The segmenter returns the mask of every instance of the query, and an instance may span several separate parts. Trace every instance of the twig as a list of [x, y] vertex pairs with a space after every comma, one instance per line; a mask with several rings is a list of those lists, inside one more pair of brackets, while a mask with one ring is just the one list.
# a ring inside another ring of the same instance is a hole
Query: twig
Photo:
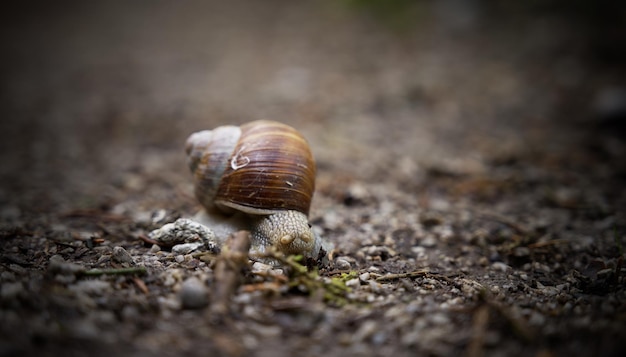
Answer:
[[375, 280], [378, 281], [386, 281], [399, 279], [406, 278], [411, 278], [428, 274], [431, 271], [428, 269], [422, 269], [420, 270], [405, 273], [389, 274], [377, 277]]
[[76, 210], [68, 211], [60, 214], [60, 217], [65, 218], [75, 218], [98, 219], [103, 221], [112, 222], [122, 222], [129, 221], [129, 218], [125, 216], [114, 214], [109, 213], [105, 213], [102, 211], [94, 209], [78, 209]]
[[147, 269], [144, 267], [131, 267], [127, 268], [123, 268], [103, 269], [92, 269], [79, 272], [79, 275], [88, 276], [114, 275], [130, 275], [135, 274], [142, 275], [147, 273]]
[[525, 322], [525, 321], [515, 316], [511, 309], [495, 301], [490, 295], [486, 289], [482, 289], [480, 296], [481, 298], [491, 309], [504, 318], [511, 327], [516, 334], [525, 341], [529, 342], [533, 341], [535, 337], [535, 333]]
[[486, 332], [488, 327], [489, 317], [489, 309], [487, 304], [483, 304], [476, 310], [473, 317], [472, 330], [472, 337], [467, 349], [467, 357], [479, 357], [484, 355], [484, 344]]
[[150, 238], [144, 234], [138, 234], [138, 236], [137, 237], [145, 243], [150, 244], [162, 246], [163, 244], [163, 243]]
[[140, 291], [146, 295], [150, 294], [149, 293], [149, 290], [144, 281], [139, 278], [135, 277], [132, 279], [133, 281]]
[[349, 290], [345, 283], [346, 280], [342, 277], [333, 277], [329, 279], [324, 279], [320, 277], [319, 272], [316, 268], [309, 268], [301, 262], [306, 259], [301, 255], [286, 255], [274, 248], [265, 252], [262, 257], [270, 259], [280, 264], [286, 275], [281, 278], [279, 275], [271, 277], [278, 283], [285, 282], [284, 286], [289, 289], [294, 288], [302, 292], [306, 292], [312, 297], [314, 301], [320, 301], [324, 300], [331, 304], [338, 306], [344, 305], [347, 301], [346, 294]]
[[241, 291], [248, 293], [259, 291], [272, 292], [278, 294], [280, 293], [280, 288], [285, 285], [278, 282], [274, 281], [272, 282], [265, 282], [243, 285], [242, 284]]
[[271, 247], [261, 254], [255, 254], [254, 257], [256, 259], [267, 259], [275, 262], [280, 264], [283, 268], [290, 268], [293, 273], [298, 274], [306, 274], [309, 270], [306, 265], [302, 264], [303, 259], [303, 255], [286, 255], [282, 252], [277, 250], [275, 247]]
[[10, 263], [14, 263], [23, 266], [30, 266], [33, 264], [17, 256], [10, 254], [3, 254], [0, 258], [5, 260]]
[[554, 240], [536, 242], [528, 245], [527, 247], [530, 248], [537, 248], [554, 245], [561, 244], [565, 244], [570, 243], [570, 239], [552, 239]]
[[5, 239], [18, 237], [23, 236], [34, 236], [35, 234], [34, 232], [28, 231], [18, 226], [14, 226], [16, 227], [10, 227], [6, 229], [0, 230], [0, 239]]
[[[472, 333], [465, 354], [468, 357], [480, 357], [484, 355], [484, 346], [487, 333], [489, 328], [490, 312], [493, 312], [503, 318], [517, 336], [527, 342], [531, 342], [535, 337], [534, 331], [521, 319], [515, 316], [510, 309], [494, 301], [487, 290], [484, 288], [479, 292], [480, 304], [474, 312], [472, 320]], [[480, 284], [476, 282], [480, 287]]]
[[232, 235], [224, 244], [223, 249], [216, 263], [215, 270], [215, 292], [213, 295], [210, 311], [212, 319], [216, 318], [220, 319], [228, 312], [230, 300], [241, 282], [241, 271], [248, 263], [248, 252], [250, 248], [250, 241], [249, 232], [245, 231], [239, 231]]
[[496, 303], [492, 301], [487, 301], [499, 314], [505, 318], [512, 328], [517, 335], [527, 342], [532, 342], [535, 336], [534, 332], [530, 328], [523, 320], [514, 316], [512, 312], [507, 308]]
[[507, 217], [493, 212], [478, 211], [480, 212], [477, 212], [479, 216], [485, 219], [495, 221], [505, 225], [513, 229], [519, 234], [525, 235], [528, 234], [528, 229], [518, 224]]

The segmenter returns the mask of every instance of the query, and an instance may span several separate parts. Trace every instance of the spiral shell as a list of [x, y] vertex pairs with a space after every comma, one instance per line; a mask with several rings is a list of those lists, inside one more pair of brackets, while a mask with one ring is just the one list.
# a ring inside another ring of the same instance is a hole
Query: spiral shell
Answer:
[[314, 190], [315, 163], [306, 139], [295, 129], [287, 125], [273, 121], [259, 120], [239, 126], [224, 126], [191, 134], [186, 145], [189, 166], [194, 174], [196, 196], [202, 205], [209, 211], [217, 209], [225, 213], [239, 211], [253, 215], [266, 215], [286, 210], [294, 210], [308, 215]]

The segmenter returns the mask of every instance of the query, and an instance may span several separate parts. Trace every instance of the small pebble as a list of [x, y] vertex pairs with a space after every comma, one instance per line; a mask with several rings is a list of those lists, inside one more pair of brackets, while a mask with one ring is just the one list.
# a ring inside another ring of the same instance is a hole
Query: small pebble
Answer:
[[163, 282], [164, 286], [172, 286], [178, 283], [183, 281], [184, 274], [182, 269], [169, 269], [163, 272]]
[[493, 269], [497, 271], [506, 272], [506, 271], [511, 268], [506, 264], [502, 262], [493, 262], [491, 266]]
[[113, 248], [112, 256], [112, 260], [119, 263], [131, 265], [134, 264], [132, 257], [123, 247], [117, 246]]
[[374, 266], [369, 266], [371, 267], [368, 267], [367, 271], [370, 272], [376, 273], [380, 273], [380, 269], [378, 267]]
[[541, 291], [541, 293], [547, 296], [555, 296], [559, 293], [558, 289], [552, 286], [544, 286]]
[[449, 323], [450, 321], [449, 317], [446, 314], [442, 313], [435, 313], [429, 316], [429, 320], [436, 325], [443, 325]]
[[517, 257], [525, 257], [530, 255], [530, 249], [527, 247], [516, 247], [513, 251], [513, 255]]
[[208, 300], [209, 293], [207, 288], [203, 282], [196, 278], [190, 278], [183, 282], [182, 287], [180, 291], [180, 295], [181, 304], [184, 309], [197, 309], [202, 308], [208, 305], [209, 299]]
[[28, 270], [23, 267], [17, 264], [10, 264], [9, 266], [9, 270], [16, 274], [21, 275], [27, 274]]
[[374, 280], [370, 280], [369, 282], [370, 290], [374, 293], [380, 294], [384, 292], [384, 290], [382, 286], [383, 285], [379, 283]]
[[346, 286], [353, 288], [360, 286], [360, 282], [358, 278], [354, 278], [356, 279], [351, 279], [345, 282]]
[[202, 242], [195, 242], [191, 243], [188, 243], [178, 244], [172, 247], [171, 251], [175, 254], [188, 254], [194, 251], [199, 250], [205, 246], [206, 245]]
[[415, 246], [411, 248], [411, 252], [417, 256], [417, 257], [421, 257], [425, 256], [426, 249], [422, 246]]
[[121, 313], [122, 318], [127, 321], [131, 321], [135, 320], [139, 318], [140, 314], [137, 308], [137, 307], [130, 305], [125, 305], [122, 310]]
[[4, 300], [10, 300], [16, 298], [24, 289], [22, 282], [14, 282], [12, 283], [3, 283], [0, 287], [0, 298]]
[[53, 255], [49, 260], [48, 268], [52, 273], [59, 274], [74, 274], [85, 269], [81, 266], [73, 263], [67, 262], [59, 255]]
[[353, 334], [352, 338], [353, 342], [360, 342], [364, 340], [372, 335], [377, 331], [378, 331], [380, 327], [377, 321], [371, 320], [367, 320], [362, 323], [357, 331]]
[[68, 332], [72, 336], [76, 336], [76, 338], [85, 339], [97, 339], [102, 337], [101, 334], [102, 334], [101, 330], [97, 327], [96, 322], [87, 318], [83, 318], [74, 320], [67, 324], [66, 328]]
[[254, 262], [251, 268], [252, 272], [257, 273], [263, 273], [275, 276], [278, 276], [283, 274], [283, 269], [274, 267], [274, 266], [267, 264], [259, 262]]
[[169, 223], [164, 225], [160, 228], [152, 231], [148, 234], [150, 238], [167, 245], [173, 245], [185, 243], [198, 242], [204, 243], [208, 249], [215, 249], [219, 246], [219, 242], [216, 237], [214, 232], [210, 228], [203, 225], [190, 219], [180, 218], [173, 223]]
[[337, 258], [335, 261], [335, 265], [336, 269], [341, 270], [349, 270], [351, 267], [350, 263], [346, 260], [342, 258]]
[[188, 243], [178, 244], [172, 247], [172, 253], [177, 254], [188, 254], [195, 251], [203, 249], [205, 245], [201, 242], [195, 242], [193, 243]]
[[0, 281], [4, 282], [13, 281], [15, 280], [15, 274], [12, 272], [6, 271], [2, 271], [4, 272], [0, 273]]
[[252, 268], [252, 272], [267, 272], [273, 268], [271, 265], [259, 262], [254, 262], [252, 265], [251, 270]]
[[430, 235], [420, 241], [420, 245], [427, 248], [431, 248], [436, 246], [437, 242], [436, 238], [434, 236]]
[[528, 319], [528, 323], [531, 325], [539, 326], [543, 326], [545, 324], [545, 320], [546, 320], [544, 315], [538, 312], [533, 311]]

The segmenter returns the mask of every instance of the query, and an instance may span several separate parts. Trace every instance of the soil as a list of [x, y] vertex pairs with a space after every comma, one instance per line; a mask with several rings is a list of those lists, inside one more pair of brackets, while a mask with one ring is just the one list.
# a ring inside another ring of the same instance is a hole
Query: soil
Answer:
[[[194, 2], [189, 4], [80, 2], [17, 9], [2, 15], [2, 118], [0, 125], [0, 356], [210, 355], [255, 356], [321, 355], [440, 356], [618, 356], [624, 350], [626, 338], [626, 189], [626, 92], [624, 7], [608, 1], [511, 5], [485, 1], [398, 2], [394, 7], [378, 1], [277, 1]], [[316, 191], [309, 217], [312, 225], [334, 247], [325, 266], [304, 271], [291, 260], [281, 269], [265, 269], [229, 255], [177, 252], [145, 242], [149, 232], [181, 217], [191, 217], [199, 210], [184, 156], [184, 141], [192, 131], [268, 118], [295, 126], [308, 139], [317, 161]]]

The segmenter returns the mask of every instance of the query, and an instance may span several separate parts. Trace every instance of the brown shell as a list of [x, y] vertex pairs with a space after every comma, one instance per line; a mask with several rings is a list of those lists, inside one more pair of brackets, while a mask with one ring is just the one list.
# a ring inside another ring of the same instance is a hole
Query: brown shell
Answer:
[[[315, 163], [306, 139], [292, 127], [278, 122], [260, 120], [241, 125], [241, 134], [225, 163], [226, 155], [222, 152], [214, 154], [209, 153], [212, 146], [223, 147], [224, 145], [202, 144], [205, 151], [201, 158], [193, 163], [195, 154], [188, 141], [188, 154], [192, 153], [189, 160], [196, 179], [196, 194], [203, 205], [208, 208], [214, 205], [224, 212], [235, 210], [262, 215], [284, 210], [294, 210], [308, 214], [314, 190], [315, 170]], [[219, 168], [214, 170], [206, 169], [214, 166]], [[215, 134], [211, 140], [219, 140]], [[223, 170], [218, 178], [214, 176]]]
[[236, 126], [222, 126], [211, 130], [206, 130], [194, 133], [187, 139], [186, 148], [188, 165], [194, 176], [194, 186], [195, 194], [200, 203], [211, 212], [215, 207], [214, 199], [223, 173], [228, 164], [234, 149], [241, 135], [241, 129]]

